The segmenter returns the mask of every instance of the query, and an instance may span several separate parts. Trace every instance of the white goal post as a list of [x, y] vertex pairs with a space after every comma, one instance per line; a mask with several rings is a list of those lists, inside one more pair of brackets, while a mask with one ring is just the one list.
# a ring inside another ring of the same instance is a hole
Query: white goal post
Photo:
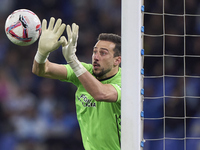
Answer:
[[141, 0], [122, 0], [122, 23], [121, 21], [122, 29], [122, 65], [121, 63], [122, 69], [122, 91], [121, 114], [122, 119], [121, 130], [121, 150], [142, 150], [142, 147], [140, 146], [142, 139], [142, 128], [143, 124], [141, 118], [142, 104], [141, 99], [142, 79], [141, 73], [142, 65], [141, 54], [142, 44], [142, 40], [141, 35], [142, 37], [141, 29], [143, 22], [141, 10], [142, 2]]

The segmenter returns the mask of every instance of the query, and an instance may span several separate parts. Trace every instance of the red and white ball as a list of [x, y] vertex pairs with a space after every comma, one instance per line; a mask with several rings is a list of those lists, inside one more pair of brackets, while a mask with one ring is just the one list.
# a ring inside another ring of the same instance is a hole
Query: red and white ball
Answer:
[[29, 10], [25, 9], [20, 9], [13, 12], [13, 13], [9, 15], [6, 21], [5, 26], [5, 31], [7, 36], [11, 42], [17, 45], [22, 46], [27, 46], [33, 44], [39, 37], [41, 33], [41, 22], [37, 15], [33, 12]]

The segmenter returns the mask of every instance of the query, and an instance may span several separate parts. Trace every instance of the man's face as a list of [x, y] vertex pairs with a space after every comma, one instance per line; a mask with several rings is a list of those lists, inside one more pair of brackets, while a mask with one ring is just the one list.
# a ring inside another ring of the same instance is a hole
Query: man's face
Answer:
[[115, 56], [114, 58], [114, 53], [113, 49], [115, 48], [115, 44], [113, 43], [108, 41], [104, 41], [100, 40], [101, 41], [98, 41], [94, 47], [93, 51], [92, 60], [93, 68], [93, 72], [96, 77], [100, 79], [103, 79], [111, 76], [114, 75], [114, 69], [113, 69], [115, 65], [114, 63], [117, 58]]

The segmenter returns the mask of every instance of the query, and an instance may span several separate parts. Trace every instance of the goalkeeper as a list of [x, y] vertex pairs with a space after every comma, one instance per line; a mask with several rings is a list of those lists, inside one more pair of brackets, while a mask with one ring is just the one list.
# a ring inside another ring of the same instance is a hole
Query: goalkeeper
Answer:
[[[99, 35], [98, 40], [93, 49], [92, 64], [88, 64], [80, 62], [75, 54], [76, 50], [79, 26], [73, 23], [71, 28], [69, 25], [65, 26], [61, 19], [58, 19], [55, 23], [55, 19], [52, 17], [49, 22], [49, 26], [47, 28], [47, 21], [44, 19], [42, 23], [42, 33], [39, 41], [38, 48], [33, 65], [32, 72], [39, 76], [60, 80], [66, 82], [70, 82], [77, 86], [77, 90], [75, 95], [75, 99], [77, 116], [81, 132], [83, 143], [85, 150], [120, 150], [121, 128], [121, 69], [119, 66], [121, 62], [121, 37], [117, 35], [104, 33]], [[62, 45], [63, 58], [65, 58], [68, 64], [66, 65], [58, 64], [50, 62], [48, 59], [49, 54], [60, 47]], [[63, 36], [61, 37], [65, 29], [66, 27], [68, 39]]]

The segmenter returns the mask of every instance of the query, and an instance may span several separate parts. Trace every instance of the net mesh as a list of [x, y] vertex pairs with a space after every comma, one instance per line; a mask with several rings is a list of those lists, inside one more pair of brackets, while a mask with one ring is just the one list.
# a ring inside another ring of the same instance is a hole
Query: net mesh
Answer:
[[196, 150], [200, 149], [200, 70], [200, 0], [144, 0], [145, 11], [143, 12], [144, 16], [144, 31], [143, 35], [144, 45], [143, 65], [144, 69], [144, 74], [143, 78], [144, 84], [144, 96], [143, 101], [144, 119], [143, 117], [144, 125], [144, 150]]

